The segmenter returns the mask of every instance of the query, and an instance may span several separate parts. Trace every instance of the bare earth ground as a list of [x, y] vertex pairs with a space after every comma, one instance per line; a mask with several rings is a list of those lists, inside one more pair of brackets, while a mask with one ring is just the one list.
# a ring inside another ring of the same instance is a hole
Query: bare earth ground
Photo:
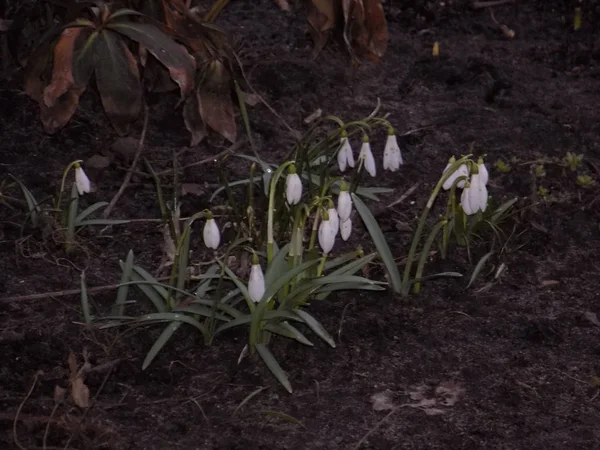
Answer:
[[[556, 201], [540, 204], [529, 165], [514, 164], [508, 175], [493, 170], [490, 193], [499, 200], [518, 196], [524, 210], [505, 254], [493, 261], [507, 266], [498, 280], [487, 269], [473, 288], [465, 289], [472, 267], [461, 250], [446, 263], [434, 262], [428, 271], [453, 270], [466, 274], [465, 279], [433, 281], [408, 302], [390, 295], [340, 295], [310, 308], [337, 340], [335, 351], [317, 340], [313, 349], [282, 340], [274, 341], [273, 350], [288, 372], [295, 392], [290, 396], [278, 386], [261, 363], [247, 358], [239, 367], [235, 364], [246, 338], [240, 332], [207, 347], [193, 331], [181, 331], [145, 373], [140, 364], [160, 330], [141, 330], [116, 339], [113, 333], [83, 330], [78, 295], [23, 301], [0, 301], [0, 447], [14, 449], [13, 421], [38, 371], [44, 371], [19, 414], [16, 429], [23, 448], [41, 448], [44, 431], [52, 412], [54, 385], [66, 385], [67, 354], [89, 349], [93, 366], [119, 360], [112, 370], [91, 373], [87, 381], [96, 405], [87, 412], [63, 405], [51, 419], [46, 448], [63, 448], [72, 434], [71, 449], [351, 449], [390, 412], [374, 410], [371, 396], [381, 393], [396, 406], [420, 401], [419, 394], [436, 399], [437, 410], [399, 407], [361, 444], [363, 449], [600, 449], [600, 394], [594, 377], [600, 376], [600, 329], [584, 313], [599, 313], [600, 250], [598, 189], [578, 189], [573, 176], [549, 165], [544, 183]], [[599, 36], [584, 19], [584, 28], [575, 34], [561, 19], [571, 13], [558, 2], [523, 2], [519, 9], [496, 7], [495, 18], [518, 32], [516, 40], [503, 39], [486, 10], [475, 12], [466, 7], [434, 7], [430, 15], [392, 2], [388, 9], [391, 45], [381, 66], [365, 64], [353, 74], [334, 45], [313, 61], [302, 15], [288, 17], [267, 0], [231, 3], [219, 22], [244, 37], [242, 57], [252, 83], [292, 127], [302, 130], [302, 119], [318, 108], [349, 120], [368, 114], [379, 98], [400, 133], [435, 124], [402, 139], [406, 163], [399, 175], [383, 174], [376, 181], [397, 191], [372, 208], [385, 210], [381, 224], [396, 255], [405, 255], [417, 215], [450, 155], [466, 153], [471, 142], [492, 161], [516, 157], [522, 162], [574, 152], [585, 154], [584, 169], [599, 180]], [[141, 266], [156, 269], [163, 253], [159, 224], [142, 222], [84, 234], [83, 249], [67, 258], [59, 244], [38, 235], [21, 239], [22, 213], [1, 209], [0, 293], [11, 296], [78, 288], [80, 271], [85, 269], [90, 287], [119, 282], [118, 260], [132, 247]], [[93, 93], [87, 93], [76, 118], [55, 137], [43, 134], [36, 106], [15, 85], [1, 87], [1, 173], [18, 175], [39, 198], [53, 194], [64, 166], [70, 161], [102, 153], [115, 138]], [[173, 113], [174, 95], [153, 100], [145, 154], [158, 170], [169, 167], [173, 151], [184, 150], [189, 138], [178, 113]], [[263, 154], [276, 162], [293, 140], [279, 121], [262, 106], [250, 108], [251, 122]], [[136, 176], [112, 215], [119, 218], [159, 218], [152, 182]], [[119, 187], [126, 165], [118, 162], [109, 167], [88, 202], [110, 199]], [[215, 170], [205, 165], [182, 175], [185, 182], [217, 184]], [[183, 165], [219, 152], [219, 139], [181, 155]], [[206, 208], [211, 189], [205, 195], [184, 197], [184, 214]], [[91, 295], [93, 301], [103, 312], [114, 299], [114, 290]], [[408, 199], [392, 208], [385, 207], [418, 181], [418, 187]], [[260, 386], [267, 387], [232, 416], [239, 403]], [[432, 41], [440, 41], [441, 58], [431, 61]], [[353, 238], [356, 245], [368, 235], [358, 227]], [[295, 424], [266, 410], [287, 414], [301, 423]], [[456, 400], [439, 390], [439, 386], [458, 393]], [[381, 149], [383, 136], [375, 136], [374, 148]]]

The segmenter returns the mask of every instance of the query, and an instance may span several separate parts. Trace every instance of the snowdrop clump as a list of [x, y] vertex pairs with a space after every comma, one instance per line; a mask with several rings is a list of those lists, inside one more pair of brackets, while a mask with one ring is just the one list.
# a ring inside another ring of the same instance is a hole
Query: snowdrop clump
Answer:
[[[396, 172], [404, 162], [394, 129], [389, 127], [388, 134], [383, 154], [383, 169]], [[337, 156], [338, 165], [340, 172], [345, 172], [348, 167], [353, 168], [355, 165], [352, 148], [348, 138], [347, 132], [343, 131]], [[363, 140], [358, 159], [362, 166], [372, 177], [376, 177], [377, 173], [376, 161], [372, 151], [369, 137], [365, 135]]]
[[[485, 213], [488, 203], [488, 198], [487, 183], [489, 180], [489, 173], [482, 158], [479, 158], [477, 164], [471, 162], [462, 164], [450, 174], [443, 184], [443, 189], [447, 190], [451, 189], [453, 185], [463, 190], [461, 197], [461, 205], [465, 214], [470, 215], [474, 215], [480, 211]], [[445, 174], [457, 160], [453, 155], [450, 159], [443, 172]]]

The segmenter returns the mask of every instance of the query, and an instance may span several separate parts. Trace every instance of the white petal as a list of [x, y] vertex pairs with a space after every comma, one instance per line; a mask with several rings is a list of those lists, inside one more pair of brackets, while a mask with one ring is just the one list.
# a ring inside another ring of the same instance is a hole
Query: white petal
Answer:
[[350, 236], [352, 229], [352, 223], [350, 218], [340, 223], [340, 232], [341, 236], [344, 241], [347, 241]]
[[[462, 164], [447, 178], [443, 185], [443, 190], [449, 190], [457, 179], [462, 176], [468, 177], [469, 173], [467, 166], [464, 164]], [[456, 186], [460, 188], [464, 188], [465, 182], [467, 180], [462, 180]], [[444, 170], [444, 174], [450, 168], [451, 164], [448, 164]]]
[[487, 185], [489, 178], [489, 173], [485, 165], [486, 164], [480, 163], [482, 164], [478, 164], [478, 168], [481, 180], [484, 185]]
[[374, 177], [376, 176], [376, 166], [374, 158], [371, 149], [370, 142], [363, 142], [359, 157], [363, 160], [364, 167], [371, 176]]
[[339, 195], [338, 200], [338, 205], [337, 210], [339, 217], [341, 221], [347, 220], [349, 218], [352, 211], [352, 201], [349, 192], [342, 190]]
[[461, 195], [461, 204], [462, 208], [466, 215], [471, 215], [475, 213], [475, 212], [472, 208], [470, 203], [471, 197], [471, 188], [472, 187], [468, 186], [463, 191]]
[[257, 265], [252, 265], [249, 279], [248, 288], [249, 295], [252, 301], [256, 303], [260, 302], [264, 294], [266, 289], [264, 276], [260, 264], [255, 264]]
[[318, 235], [319, 244], [323, 250], [324, 254], [328, 254], [332, 249], [334, 244], [335, 238], [335, 234], [331, 227], [331, 224], [329, 220], [323, 220], [319, 226]]
[[219, 246], [220, 242], [220, 232], [216, 223], [214, 219], [211, 218], [206, 221], [203, 231], [203, 237], [206, 247], [216, 250]]
[[398, 170], [400, 165], [403, 163], [400, 149], [398, 145], [396, 135], [388, 135], [388, 136], [384, 150], [383, 166], [384, 170], [389, 170], [393, 172]]
[[75, 169], [75, 177], [76, 185], [79, 195], [83, 195], [85, 193], [89, 193], [91, 189], [90, 181], [84, 171], [80, 166]]
[[299, 175], [295, 173], [289, 173], [286, 178], [286, 197], [289, 204], [292, 205], [299, 203], [302, 195], [302, 184]]
[[334, 208], [330, 208], [326, 211], [328, 212], [329, 220], [331, 224], [332, 231], [334, 231], [334, 235], [337, 236], [339, 224], [339, 216], [337, 210]]
[[341, 144], [341, 148], [338, 152], [337, 158], [339, 167], [341, 172], [343, 172], [346, 170], [347, 166], [354, 167], [354, 159], [352, 149], [349, 141], [347, 137], [342, 137], [340, 140]]

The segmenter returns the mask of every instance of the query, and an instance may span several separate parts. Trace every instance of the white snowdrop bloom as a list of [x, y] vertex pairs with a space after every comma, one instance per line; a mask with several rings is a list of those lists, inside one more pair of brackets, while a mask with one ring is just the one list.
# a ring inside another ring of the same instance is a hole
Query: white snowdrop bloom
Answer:
[[207, 215], [207, 219], [203, 231], [203, 235], [204, 243], [206, 247], [215, 250], [219, 247], [220, 243], [220, 232], [218, 227], [210, 211]]
[[341, 236], [344, 241], [347, 241], [351, 234], [352, 228], [352, 223], [350, 218], [348, 218], [348, 219], [342, 222], [340, 222], [340, 232]]
[[286, 178], [286, 196], [287, 200], [290, 205], [294, 205], [299, 203], [301, 199], [302, 195], [302, 184], [301, 180], [299, 176], [296, 172], [295, 167], [292, 165]]
[[359, 156], [359, 159], [362, 159], [364, 168], [372, 177], [376, 177], [376, 166], [375, 162], [370, 145], [369, 138], [365, 135]]
[[384, 170], [389, 170], [393, 172], [397, 171], [403, 162], [401, 151], [397, 142], [397, 139], [393, 129], [390, 129], [388, 133], [388, 137], [384, 148], [383, 165]]
[[319, 226], [318, 232], [318, 236], [319, 244], [323, 251], [326, 255], [330, 253], [333, 247], [335, 240], [336, 232], [332, 229], [332, 225], [327, 214], [324, 214], [323, 220]]
[[479, 158], [477, 166], [480, 174], [481, 182], [486, 186], [489, 180], [489, 173], [487, 168], [484, 163], [483, 158]]
[[[466, 164], [462, 164], [447, 178], [443, 185], [443, 190], [449, 190], [457, 179], [462, 176], [469, 177], [469, 170]], [[445, 174], [448, 170], [456, 161], [455, 157], [451, 157], [448, 163], [443, 172]], [[457, 185], [458, 188], [464, 188], [466, 180], [461, 180]]]
[[79, 195], [83, 195], [85, 193], [89, 193], [91, 190], [91, 184], [89, 179], [82, 168], [79, 163], [75, 163], [75, 181], [76, 185]]
[[488, 195], [486, 186], [483, 184], [479, 174], [473, 174], [469, 183], [468, 181], [461, 195], [461, 205], [466, 215], [473, 215], [480, 211], [485, 212], [488, 200]]
[[347, 186], [343, 183], [339, 194], [337, 211], [339, 216], [340, 221], [348, 220], [352, 211], [352, 200], [349, 192]]
[[334, 237], [336, 237], [338, 232], [340, 220], [339, 221], [339, 216], [337, 211], [333, 206], [333, 202], [330, 201], [331, 203], [327, 211], [331, 225], [332, 230], [334, 233]]
[[264, 275], [257, 256], [254, 254], [252, 259], [252, 263], [248, 285], [248, 292], [250, 297], [252, 301], [256, 303], [260, 302], [266, 290], [265, 281]]
[[347, 167], [354, 168], [355, 164], [353, 153], [353, 151], [346, 132], [344, 131], [340, 140], [341, 147], [340, 148], [337, 155], [338, 165], [341, 172], [345, 171]]

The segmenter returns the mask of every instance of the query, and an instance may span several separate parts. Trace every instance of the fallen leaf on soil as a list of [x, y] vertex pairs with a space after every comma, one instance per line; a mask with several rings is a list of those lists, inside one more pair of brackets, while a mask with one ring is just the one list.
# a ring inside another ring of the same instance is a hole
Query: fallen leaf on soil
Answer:
[[311, 123], [322, 116], [322, 110], [323, 109], [319, 108], [318, 109], [304, 119], [304, 123], [306, 124], [310, 124]]
[[464, 390], [460, 384], [453, 381], [448, 381], [440, 383], [437, 388], [436, 386], [435, 392], [436, 396], [443, 398], [438, 402], [445, 406], [453, 406], [457, 402], [459, 398], [464, 392]]
[[254, 93], [244, 93], [243, 95], [244, 101], [247, 105], [251, 106], [255, 106], [261, 102], [261, 99], [259, 95]]
[[596, 326], [600, 327], [600, 321], [598, 318], [597, 314], [589, 311], [586, 311], [583, 316], [591, 323]]
[[281, 10], [286, 11], [290, 11], [291, 9], [289, 4], [287, 0], [274, 0], [277, 5]]
[[66, 395], [66, 389], [63, 388], [57, 385], [55, 385], [54, 393], [53, 398], [55, 403], [61, 403], [63, 402]]
[[389, 410], [394, 408], [394, 404], [392, 400], [392, 392], [386, 389], [385, 391], [371, 395], [371, 399], [373, 410], [378, 411]]
[[542, 286], [544, 287], [551, 286], [559, 284], [559, 281], [557, 280], [543, 280], [541, 283]]
[[68, 362], [70, 374], [69, 377], [70, 397], [73, 402], [76, 405], [82, 408], [87, 408], [90, 406], [89, 393], [89, 388], [84, 384], [85, 375], [91, 367], [87, 359], [87, 354], [84, 350], [84, 365], [78, 370], [77, 362], [75, 354], [71, 352], [68, 358]]

